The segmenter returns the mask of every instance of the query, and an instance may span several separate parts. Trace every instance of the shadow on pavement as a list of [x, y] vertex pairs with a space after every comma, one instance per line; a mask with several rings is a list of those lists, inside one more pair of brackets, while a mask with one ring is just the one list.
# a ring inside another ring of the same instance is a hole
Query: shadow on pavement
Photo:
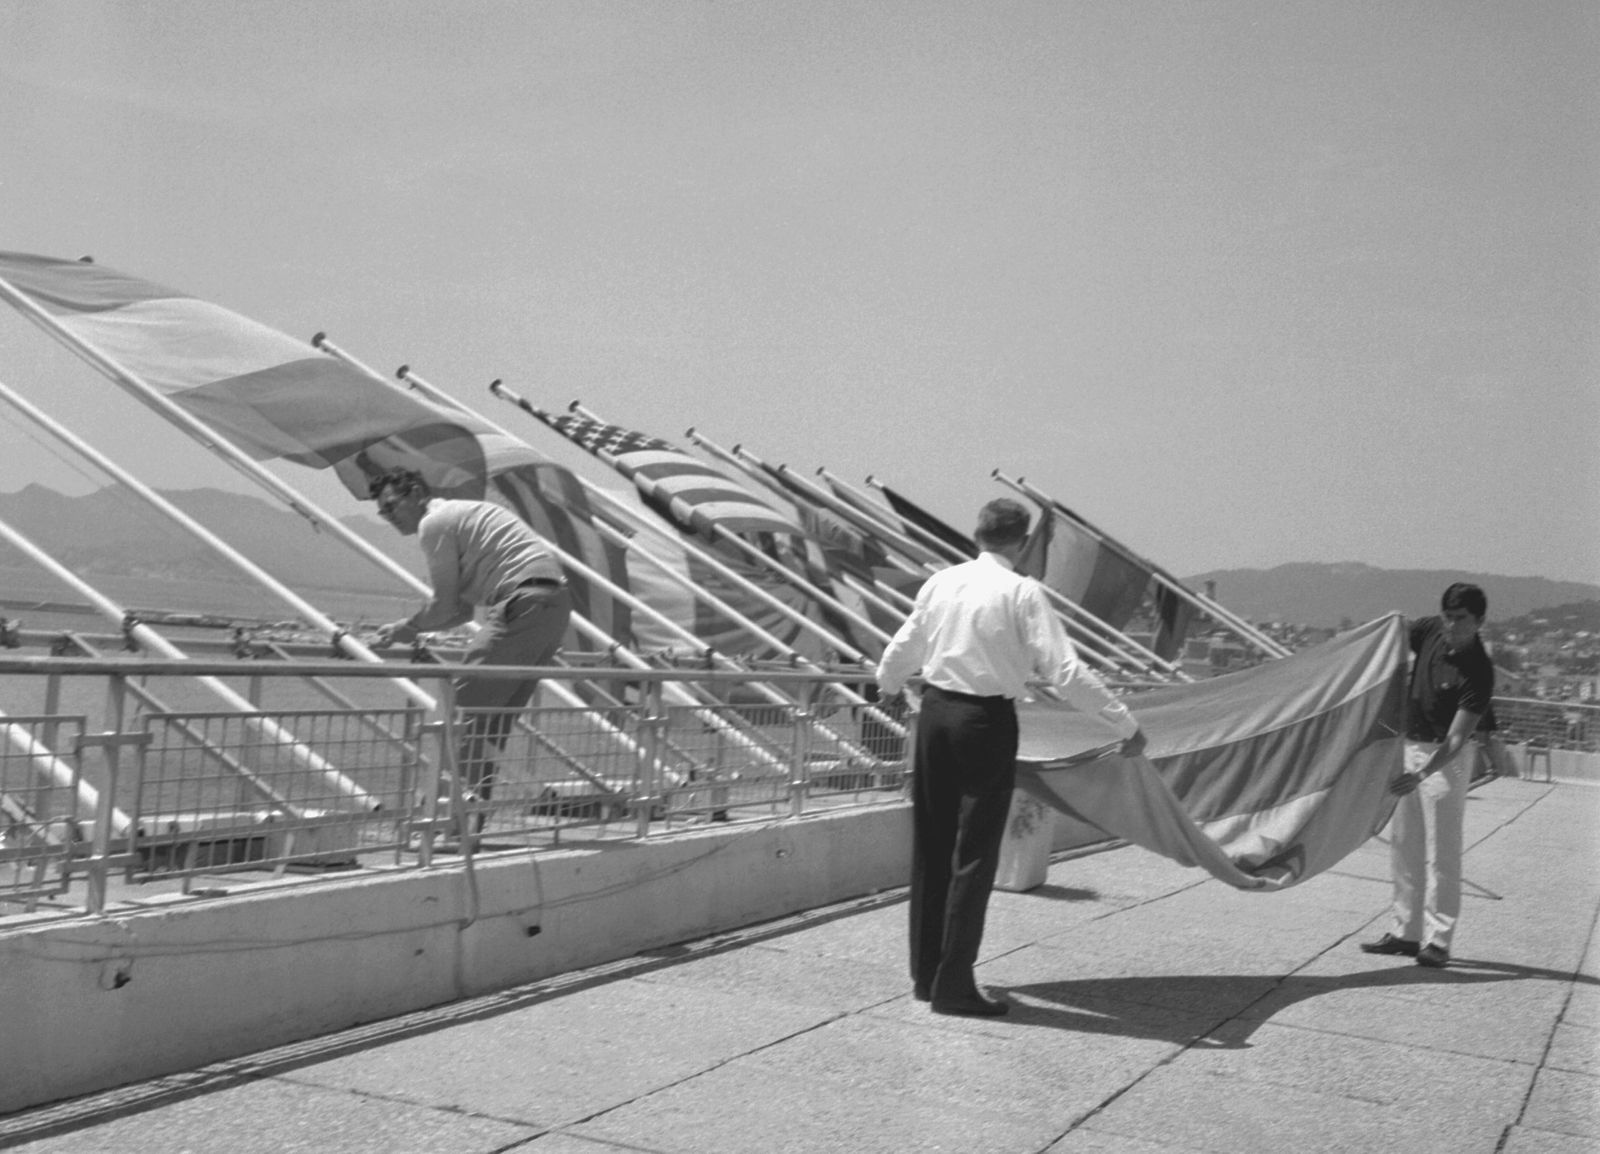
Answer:
[[[1346, 975], [1290, 975], [1279, 979], [1257, 975], [1176, 975], [1075, 980], [991, 988], [991, 993], [1004, 993], [1014, 1001], [1008, 1021], [1021, 1025], [1171, 1042], [1201, 1049], [1247, 1047], [1254, 1031], [1285, 1007], [1335, 991], [1423, 985], [1471, 985], [1518, 980], [1545, 980], [1597, 984], [1600, 979], [1565, 971], [1459, 958], [1441, 971], [1412, 966], [1392, 966]], [[1264, 1017], [1253, 1017], [1250, 1009], [1264, 1003], [1272, 1008]]]

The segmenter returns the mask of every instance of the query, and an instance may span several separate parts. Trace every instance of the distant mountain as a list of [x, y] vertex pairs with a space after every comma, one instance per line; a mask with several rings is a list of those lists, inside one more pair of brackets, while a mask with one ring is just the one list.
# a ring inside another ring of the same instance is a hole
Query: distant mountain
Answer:
[[[0, 519], [92, 584], [96, 575], [161, 579], [243, 581], [239, 571], [212, 549], [127, 491], [108, 486], [82, 497], [69, 497], [37, 484], [14, 493], [0, 493]], [[259, 498], [208, 489], [163, 492], [172, 503], [273, 576], [296, 589], [324, 589], [394, 593], [402, 591], [400, 583], [331, 535], [316, 532], [302, 517]], [[412, 572], [421, 572], [418, 549], [371, 516], [355, 515], [340, 520]], [[0, 540], [0, 568], [29, 569], [38, 566], [10, 542]]]
[[1206, 582], [1215, 582], [1215, 597], [1221, 604], [1252, 621], [1282, 621], [1314, 626], [1338, 627], [1344, 619], [1357, 624], [1396, 609], [1409, 617], [1437, 613], [1440, 593], [1455, 580], [1480, 584], [1489, 598], [1489, 620], [1500, 621], [1547, 607], [1600, 600], [1600, 585], [1444, 570], [1386, 570], [1359, 563], [1291, 563], [1268, 569], [1216, 570], [1183, 578], [1185, 584], [1203, 593]]
[[[1501, 621], [1546, 608], [1600, 600], [1600, 586], [1543, 579], [1422, 570], [1386, 570], [1359, 563], [1293, 563], [1272, 568], [1216, 570], [1183, 579], [1198, 591], [1212, 580], [1219, 602], [1250, 620], [1337, 627], [1343, 619], [1360, 623], [1394, 609], [1413, 616], [1436, 612], [1439, 593], [1453, 580], [1475, 580], [1489, 593], [1491, 620]], [[0, 493], [0, 519], [92, 582], [96, 574], [141, 580], [141, 604], [160, 604], [159, 582], [170, 581], [176, 598], [180, 583], [242, 581], [237, 569], [131, 494], [111, 486], [78, 498], [32, 484], [17, 493]], [[276, 577], [298, 590], [326, 590], [395, 595], [405, 593], [398, 581], [331, 536], [314, 532], [302, 518], [262, 498], [210, 489], [167, 491], [164, 496]], [[340, 520], [413, 573], [423, 573], [418, 548], [369, 515], [357, 514]], [[0, 568], [19, 573], [38, 572], [38, 565], [9, 543], [0, 539]]]

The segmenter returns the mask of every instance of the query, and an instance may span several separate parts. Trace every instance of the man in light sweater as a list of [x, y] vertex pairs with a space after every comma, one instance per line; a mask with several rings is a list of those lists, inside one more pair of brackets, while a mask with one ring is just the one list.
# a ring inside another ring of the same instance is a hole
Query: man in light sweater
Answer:
[[1014, 700], [1029, 695], [1028, 681], [1040, 680], [1078, 709], [1099, 717], [1122, 739], [1121, 755], [1134, 756], [1143, 750], [1146, 738], [1129, 711], [1080, 660], [1038, 582], [1013, 572], [1028, 531], [1029, 514], [1018, 502], [1001, 498], [982, 507], [975, 536], [981, 552], [977, 559], [937, 572], [922, 585], [912, 611], [883, 654], [875, 676], [886, 698], [896, 695], [920, 668], [926, 683], [917, 728], [913, 773], [914, 837], [910, 911], [910, 958], [915, 996], [943, 1015], [996, 1016], [1008, 1011], [1006, 1003], [984, 997], [973, 975], [1016, 776], [1018, 729]]
[[[571, 596], [560, 569], [543, 541], [511, 511], [490, 502], [433, 497], [424, 477], [412, 470], [394, 468], [373, 479], [369, 491], [380, 515], [403, 536], [417, 536], [427, 562], [433, 594], [426, 605], [410, 617], [380, 627], [375, 644], [380, 647], [413, 641], [419, 633], [444, 630], [472, 620], [478, 607], [485, 607], [485, 628], [463, 659], [468, 664], [539, 666], [547, 664], [561, 643], [571, 615]], [[538, 679], [457, 678], [456, 705], [466, 709], [493, 709], [501, 712], [469, 715], [459, 756], [465, 786], [477, 799], [489, 799], [494, 768], [488, 754], [503, 746], [515, 714], [533, 698]]]

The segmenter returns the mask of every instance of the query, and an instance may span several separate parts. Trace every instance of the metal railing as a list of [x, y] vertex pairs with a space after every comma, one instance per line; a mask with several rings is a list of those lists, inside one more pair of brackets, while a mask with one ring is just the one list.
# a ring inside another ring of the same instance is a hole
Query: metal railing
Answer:
[[1554, 701], [1541, 699], [1497, 697], [1492, 701], [1500, 739], [1509, 744], [1527, 744], [1537, 748], [1600, 752], [1600, 704], [1588, 702]]
[[[203, 661], [43, 657], [0, 660], [6, 690], [39, 692], [47, 709], [27, 716], [0, 715], [0, 913], [60, 898], [80, 881], [84, 910], [101, 911], [110, 887], [173, 879], [188, 893], [198, 878], [240, 871], [323, 873], [352, 868], [426, 868], [499, 848], [547, 848], [577, 839], [641, 839], [699, 823], [796, 816], [818, 808], [899, 801], [905, 777], [904, 735], [860, 706], [835, 704], [829, 683], [862, 681], [862, 673], [762, 672], [761, 681], [780, 687], [793, 704], [744, 701], [748, 675], [704, 671], [370, 665], [336, 661]], [[452, 676], [563, 679], [582, 688], [590, 708], [546, 704], [543, 693], [524, 711], [456, 709]], [[200, 676], [246, 684], [251, 702], [273, 701], [255, 712], [190, 708]], [[359, 679], [360, 705], [324, 707], [332, 679]], [[663, 690], [674, 682], [693, 684], [710, 706], [670, 705]], [[422, 710], [394, 684], [404, 677], [437, 696], [437, 710]], [[389, 705], [365, 704], [387, 694]]]

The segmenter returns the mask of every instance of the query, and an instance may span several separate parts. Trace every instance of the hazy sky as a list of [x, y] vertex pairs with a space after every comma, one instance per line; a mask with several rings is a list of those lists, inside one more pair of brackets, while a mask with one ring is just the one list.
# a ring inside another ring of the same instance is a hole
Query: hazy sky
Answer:
[[[613, 421], [677, 441], [687, 427], [801, 469], [882, 477], [964, 528], [1000, 487], [990, 470], [1024, 476], [1174, 572], [1335, 560], [1600, 582], [1600, 131], [1600, 8], [1590, 0], [1217, 0], [738, 2], [102, 2], [0, 0], [0, 248], [79, 257], [185, 290], [307, 339], [319, 329], [385, 373], [404, 362], [566, 461], [565, 443], [485, 393], [495, 376], [549, 408], [577, 399]], [[156, 486], [249, 487], [3, 309], [0, 377]], [[98, 486], [0, 405], [0, 492], [36, 481], [73, 493]], [[358, 507], [320, 479], [309, 488], [343, 514]]]

